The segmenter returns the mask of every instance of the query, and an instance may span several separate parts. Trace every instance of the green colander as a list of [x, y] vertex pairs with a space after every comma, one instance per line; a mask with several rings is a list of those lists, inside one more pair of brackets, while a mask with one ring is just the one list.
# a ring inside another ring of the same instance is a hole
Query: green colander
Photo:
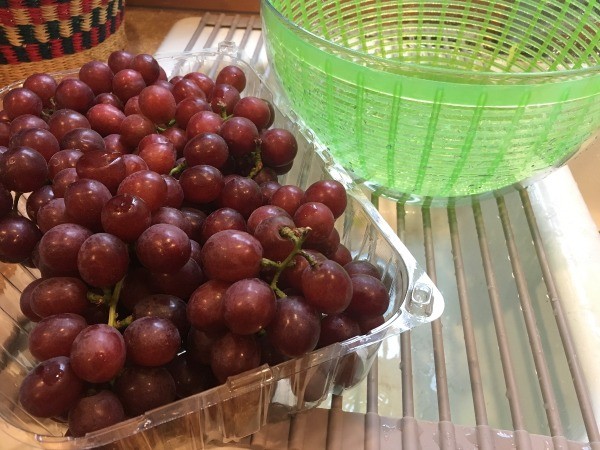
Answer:
[[434, 0], [430, 1], [346, 0], [263, 0], [261, 13], [269, 58], [295, 112], [330, 150], [336, 160], [362, 182], [393, 197], [436, 198], [460, 197], [488, 192], [532, 180], [565, 163], [600, 127], [600, 3], [596, 0]]

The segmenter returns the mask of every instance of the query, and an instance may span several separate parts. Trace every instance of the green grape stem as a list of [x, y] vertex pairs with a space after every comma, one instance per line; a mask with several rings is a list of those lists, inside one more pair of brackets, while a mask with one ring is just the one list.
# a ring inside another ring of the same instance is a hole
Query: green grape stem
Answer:
[[111, 298], [112, 293], [110, 291], [103, 294], [99, 294], [91, 291], [88, 291], [86, 295], [88, 301], [96, 305], [101, 305], [109, 303]]
[[252, 154], [254, 165], [248, 176], [248, 178], [249, 178], [253, 179], [263, 168], [262, 156], [261, 155], [260, 146], [259, 148], [258, 144], [256, 149]]
[[175, 119], [171, 119], [168, 123], [164, 124], [156, 125], [156, 131], [159, 133], [161, 133], [165, 131], [176, 124], [176, 120]]
[[306, 258], [305, 252], [302, 250], [302, 246], [312, 228], [307, 227], [299, 228], [283, 227], [280, 231], [280, 235], [285, 238], [290, 239], [294, 244], [294, 248], [286, 258], [281, 262], [277, 262], [264, 258], [262, 260], [263, 267], [271, 267], [275, 268], [275, 273], [270, 284], [271, 288], [280, 299], [286, 296], [286, 295], [277, 285], [282, 272], [288, 267], [291, 267], [294, 263], [294, 259], [297, 254], [300, 254]]
[[117, 311], [117, 307], [120, 295], [121, 290], [123, 286], [124, 279], [121, 279], [115, 286], [110, 297], [108, 325], [118, 328], [119, 323], [117, 319], [118, 317]]
[[185, 170], [187, 167], [187, 163], [184, 159], [184, 161], [174, 167], [169, 173], [170, 176], [175, 177]]

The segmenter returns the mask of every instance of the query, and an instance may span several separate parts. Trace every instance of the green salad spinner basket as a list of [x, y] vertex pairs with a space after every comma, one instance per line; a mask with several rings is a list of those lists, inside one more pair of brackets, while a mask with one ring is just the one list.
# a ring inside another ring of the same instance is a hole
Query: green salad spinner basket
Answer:
[[488, 192], [534, 180], [567, 162], [600, 128], [600, 3], [596, 0], [437, 0], [433, 1], [349, 0], [262, 0], [262, 15], [268, 55], [289, 102], [300, 118], [331, 151], [337, 163], [349, 170], [358, 181], [391, 197], [421, 199], [462, 197]]

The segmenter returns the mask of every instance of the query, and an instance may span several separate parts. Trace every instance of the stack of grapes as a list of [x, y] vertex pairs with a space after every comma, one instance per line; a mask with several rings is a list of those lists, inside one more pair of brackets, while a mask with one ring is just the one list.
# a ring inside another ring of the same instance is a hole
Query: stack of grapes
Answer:
[[5, 94], [0, 120], [0, 261], [35, 267], [42, 274], [21, 293], [20, 310], [35, 323], [29, 337], [29, 351], [40, 363], [24, 378], [18, 398], [23, 408], [33, 416], [67, 421], [70, 435], [79, 436], [224, 382], [227, 378], [266, 363], [273, 364], [364, 333], [381, 324], [390, 300], [377, 267], [365, 261], [353, 261], [333, 224], [345, 211], [347, 199], [344, 187], [334, 180], [320, 180], [303, 189], [294, 185], [280, 185], [278, 176], [290, 170], [299, 147], [293, 133], [273, 126], [274, 110], [267, 100], [243, 94], [246, 83], [244, 71], [234, 64], [222, 68], [214, 78], [196, 71], [168, 79], [162, 67], [152, 56], [121, 51], [112, 53], [107, 62], [89, 61], [73, 76], [58, 80], [49, 74], [34, 74]]

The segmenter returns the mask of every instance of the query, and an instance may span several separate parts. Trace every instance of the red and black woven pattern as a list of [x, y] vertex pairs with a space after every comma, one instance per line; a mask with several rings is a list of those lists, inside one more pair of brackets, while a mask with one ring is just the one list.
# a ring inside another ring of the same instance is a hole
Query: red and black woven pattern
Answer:
[[97, 46], [118, 30], [123, 20], [124, 8], [124, 0], [0, 0], [0, 64], [16, 64], [26, 62], [36, 62], [74, 54]]

